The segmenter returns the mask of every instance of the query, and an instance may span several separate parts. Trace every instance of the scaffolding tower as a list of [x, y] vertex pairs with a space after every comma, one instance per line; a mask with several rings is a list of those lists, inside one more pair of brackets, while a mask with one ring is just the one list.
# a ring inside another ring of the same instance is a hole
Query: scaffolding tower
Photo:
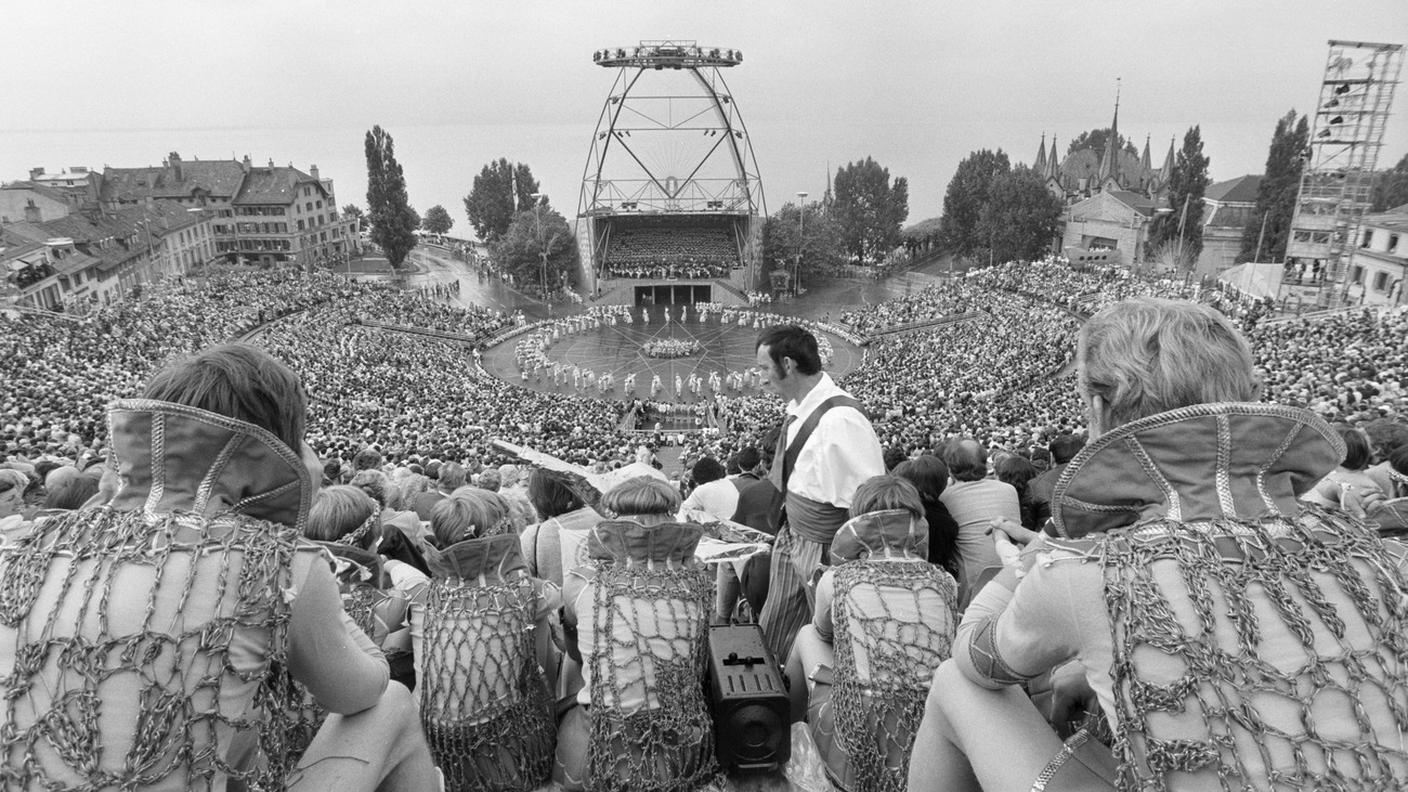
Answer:
[[1282, 296], [1296, 295], [1302, 302], [1335, 308], [1349, 301], [1348, 290], [1358, 276], [1349, 271], [1348, 258], [1359, 238], [1362, 219], [1369, 207], [1376, 165], [1404, 57], [1404, 45], [1331, 40], [1323, 79], [1316, 108], [1287, 249], [1282, 282]]

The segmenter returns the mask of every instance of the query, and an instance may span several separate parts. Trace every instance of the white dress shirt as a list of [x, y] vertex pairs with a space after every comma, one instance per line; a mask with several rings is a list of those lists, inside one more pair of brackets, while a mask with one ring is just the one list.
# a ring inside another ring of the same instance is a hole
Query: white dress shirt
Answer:
[[[868, 419], [854, 408], [838, 407], [830, 410], [823, 415], [806, 444], [799, 453], [787, 484], [788, 491], [810, 499], [843, 508], [849, 507], [856, 489], [864, 480], [886, 473], [880, 443]], [[810, 414], [826, 400], [837, 395], [850, 395], [840, 388], [829, 375], [823, 372], [820, 381], [798, 402], [789, 402], [786, 413], [797, 417], [788, 428], [787, 442], [789, 446]], [[782, 458], [777, 458], [773, 464], [782, 465]]]

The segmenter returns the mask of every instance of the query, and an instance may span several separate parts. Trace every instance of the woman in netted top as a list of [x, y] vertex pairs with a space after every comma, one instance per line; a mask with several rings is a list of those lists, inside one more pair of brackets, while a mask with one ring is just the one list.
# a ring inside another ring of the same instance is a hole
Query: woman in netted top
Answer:
[[583, 665], [584, 683], [576, 706], [565, 714], [560, 724], [555, 778], [567, 789], [687, 792], [703, 786], [715, 774], [713, 725], [703, 695], [707, 620], [713, 604], [713, 573], [693, 557], [701, 535], [701, 526], [674, 520], [682, 501], [675, 487], [651, 476], [622, 481], [602, 498], [601, 508], [619, 516], [601, 521], [587, 536], [588, 564], [569, 571], [564, 590], [564, 627], [574, 625]]
[[320, 490], [314, 500], [304, 535], [325, 547], [332, 554], [333, 570], [341, 588], [344, 607], [353, 620], [381, 649], [389, 662], [392, 679], [415, 689], [415, 680], [410, 626], [412, 603], [429, 581], [422, 572], [404, 561], [381, 556], [378, 549], [384, 534], [376, 501], [359, 488], [347, 485], [337, 485]]
[[[434, 772], [409, 691], [388, 683], [388, 667], [379, 650], [349, 621], [323, 549], [302, 538], [320, 467], [304, 441], [306, 395], [294, 372], [258, 348], [230, 344], [170, 363], [153, 376], [140, 399], [117, 401], [108, 408], [110, 447], [121, 485], [106, 505], [55, 516], [0, 553], [0, 687], [5, 691], [0, 739], [6, 788], [89, 790], [210, 790], [230, 787], [351, 790], [435, 788]], [[302, 692], [291, 681], [300, 682], [329, 715], [309, 744], [289, 717]], [[295, 747], [307, 746], [296, 767]]]
[[[1408, 700], [1408, 585], [1403, 568], [1404, 549], [1354, 518], [1298, 499], [1343, 460], [1346, 446], [1333, 428], [1308, 410], [1254, 401], [1259, 390], [1250, 347], [1225, 316], [1203, 304], [1141, 298], [1107, 306], [1083, 325], [1077, 345], [1078, 388], [1089, 409], [1091, 441], [1073, 458], [1054, 486], [1050, 527], [973, 599], [959, 627], [952, 659], [937, 670], [911, 764], [911, 789], [1305, 790], [1402, 789], [1408, 777], [1405, 705]], [[1052, 673], [1053, 696], [1043, 712], [1017, 687]], [[1077, 700], [1108, 735], [1107, 747], [1071, 715]], [[1024, 529], [999, 520], [1002, 532], [1026, 539]], [[1081, 727], [1065, 742], [1047, 722], [1064, 729]]]
[[910, 751], [923, 711], [932, 672], [949, 656], [956, 622], [957, 584], [952, 575], [926, 561], [928, 529], [919, 492], [910, 481], [892, 474], [870, 478], [859, 486], [850, 509], [854, 516], [839, 529], [831, 545], [832, 565], [818, 578], [813, 621], [799, 632], [788, 666], [796, 720], [806, 719], [832, 782], [847, 792], [893, 791], [905, 789]]
[[558, 670], [551, 620], [560, 603], [559, 589], [529, 575], [513, 528], [509, 504], [499, 494], [467, 485], [456, 490], [432, 509], [430, 546], [424, 552], [433, 577], [412, 617], [412, 631], [423, 726], [431, 750], [451, 792], [479, 791], [518, 792], [544, 785], [550, 778], [555, 736], [555, 722], [549, 685]]

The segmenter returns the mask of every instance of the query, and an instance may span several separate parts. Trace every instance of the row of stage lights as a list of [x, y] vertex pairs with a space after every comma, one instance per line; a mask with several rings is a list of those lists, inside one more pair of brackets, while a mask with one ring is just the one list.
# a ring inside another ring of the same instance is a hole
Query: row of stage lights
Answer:
[[[638, 209], [638, 201], [624, 201], [619, 203], [619, 208], [623, 210], [634, 210]], [[720, 200], [712, 200], [706, 202], [706, 208], [711, 209], [723, 209], [725, 202]]]
[[595, 51], [593, 55], [594, 62], [624, 59], [628, 57], [636, 58], [645, 57], [687, 57], [721, 59], [740, 64], [743, 60], [742, 50], [716, 48], [706, 49], [695, 46], [689, 47], [675, 46], [643, 47], [606, 49]]

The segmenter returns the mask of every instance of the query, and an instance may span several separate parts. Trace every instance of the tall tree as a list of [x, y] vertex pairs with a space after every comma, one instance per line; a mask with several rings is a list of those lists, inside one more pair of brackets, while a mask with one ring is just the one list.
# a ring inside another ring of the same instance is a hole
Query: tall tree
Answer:
[[513, 215], [508, 228], [489, 245], [490, 255], [497, 266], [514, 277], [519, 284], [543, 284], [543, 250], [547, 251], [546, 274], [549, 289], [554, 290], [565, 281], [570, 281], [577, 270], [579, 252], [570, 226], [561, 214], [544, 205], [538, 209], [528, 208]]
[[[1092, 129], [1082, 133], [1071, 140], [1068, 146], [1067, 155], [1082, 149], [1090, 149], [1101, 155], [1105, 150], [1110, 130], [1109, 126], [1104, 128]], [[1137, 156], [1139, 152], [1134, 143], [1121, 134], [1118, 139], [1121, 149]]]
[[1408, 154], [1405, 154], [1393, 168], [1376, 174], [1371, 196], [1371, 212], [1381, 212], [1408, 204]]
[[[474, 181], [470, 194], [463, 199], [468, 218], [480, 240], [491, 243], [507, 232], [515, 216], [515, 211], [533, 208], [532, 194], [539, 192], [539, 184], [526, 164], [509, 162], [505, 157], [485, 165]], [[515, 189], [518, 202], [515, 206]]]
[[1298, 116], [1294, 108], [1277, 121], [1269, 149], [1263, 178], [1259, 186], [1255, 209], [1244, 231], [1236, 261], [1280, 262], [1284, 259], [1291, 228], [1304, 163], [1303, 154], [1308, 143], [1310, 130], [1307, 116]]
[[804, 284], [813, 283], [818, 275], [831, 273], [847, 259], [834, 213], [823, 211], [823, 202], [805, 203], [805, 210], [796, 203], [788, 203], [768, 218], [764, 225], [763, 238], [764, 277], [775, 271], [782, 271], [798, 278]]
[[371, 240], [380, 247], [393, 267], [398, 269], [417, 242], [413, 232], [419, 223], [419, 219], [409, 205], [403, 172], [394, 155], [394, 143], [392, 137], [377, 125], [366, 134], [365, 148], [368, 171], [368, 207], [372, 226]]
[[855, 162], [838, 169], [833, 186], [834, 193], [830, 210], [839, 229], [844, 250], [854, 260], [866, 263], [878, 262], [888, 252], [900, 244], [900, 229], [908, 214], [908, 180], [897, 176], [891, 184], [889, 171], [868, 157], [863, 161]]
[[422, 220], [422, 227], [425, 231], [435, 234], [447, 234], [455, 222], [442, 205], [436, 205], [427, 210]]
[[988, 198], [980, 217], [978, 235], [988, 246], [990, 260], [995, 262], [1036, 260], [1048, 251], [1054, 237], [1064, 203], [1047, 190], [1043, 179], [1030, 168], [1019, 167], [1011, 171], [999, 174], [991, 183]]
[[1158, 214], [1152, 224], [1148, 244], [1150, 252], [1171, 249], [1177, 257], [1181, 266], [1191, 267], [1197, 260], [1202, 248], [1203, 195], [1210, 181], [1208, 172], [1209, 158], [1204, 154], [1200, 126], [1195, 125], [1186, 132], [1183, 144], [1176, 156], [1169, 189], [1170, 212]]
[[980, 224], [992, 183], [997, 177], [1010, 171], [1009, 157], [1000, 149], [993, 151], [985, 149], [973, 152], [960, 162], [947, 187], [940, 224], [940, 233], [944, 244], [954, 256], [971, 256], [987, 248], [986, 240], [980, 231]]

